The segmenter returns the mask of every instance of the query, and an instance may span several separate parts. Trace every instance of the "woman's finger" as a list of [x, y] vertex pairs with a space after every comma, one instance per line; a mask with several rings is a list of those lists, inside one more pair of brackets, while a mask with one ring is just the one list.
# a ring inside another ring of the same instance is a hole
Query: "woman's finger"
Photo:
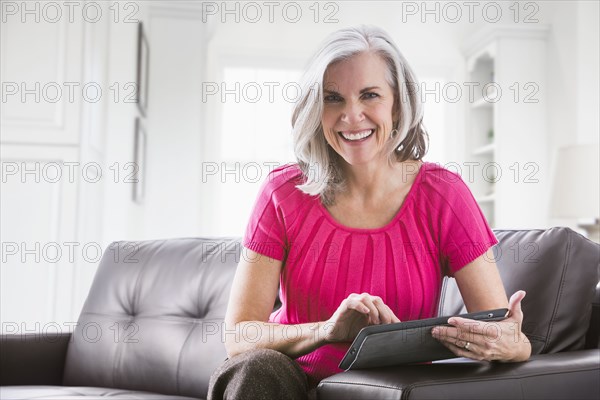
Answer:
[[492, 323], [494, 322], [484, 322], [465, 318], [459, 317], [453, 317], [448, 319], [448, 323], [462, 332], [466, 332], [474, 334], [484, 334], [486, 324]]
[[360, 299], [354, 298], [350, 298], [346, 299], [346, 307], [353, 310], [357, 311], [363, 314], [369, 314], [371, 310]]
[[375, 305], [371, 296], [365, 293], [363, 293], [360, 298], [362, 303], [369, 308], [369, 316], [372, 324], [379, 324], [381, 323], [380, 318], [380, 314], [378, 309], [376, 305]]
[[440, 340], [440, 342], [455, 354], [459, 357], [464, 357], [469, 358], [480, 361], [485, 359], [478, 351], [478, 347], [470, 342], [465, 342], [459, 341], [455, 343], [445, 340]]
[[431, 330], [431, 336], [432, 336], [441, 342], [444, 342], [454, 344], [459, 347], [464, 347], [468, 343], [477, 344], [483, 339], [480, 337], [475, 337], [475, 335], [465, 335], [461, 334], [454, 328], [450, 326], [444, 326], [443, 328], [449, 328], [447, 329], [435, 329], [435, 328]]
[[523, 290], [519, 290], [512, 295], [509, 301], [509, 318], [514, 318], [517, 322], [522, 323], [523, 319], [523, 314], [521, 306], [521, 303], [527, 293]]
[[481, 346], [485, 342], [486, 338], [480, 334], [476, 334], [472, 332], [465, 331], [455, 327], [451, 326], [439, 326], [433, 328], [431, 332], [432, 336], [437, 339], [449, 343], [455, 344], [459, 347], [464, 346], [468, 342], [474, 345]]
[[390, 308], [385, 304], [381, 298], [377, 296], [372, 296], [373, 304], [378, 308], [380, 322], [383, 324], [388, 324], [394, 322], [398, 322], [399, 320], [394, 314]]
[[390, 307], [385, 304], [384, 304], [390, 316], [390, 322], [388, 323], [396, 323], [401, 322], [399, 318], [394, 314]]
[[400, 322], [400, 320], [393, 312], [389, 306], [387, 306], [379, 296], [372, 296], [366, 292], [361, 294], [351, 294], [346, 300], [348, 307], [368, 315], [370, 324], [384, 324]]

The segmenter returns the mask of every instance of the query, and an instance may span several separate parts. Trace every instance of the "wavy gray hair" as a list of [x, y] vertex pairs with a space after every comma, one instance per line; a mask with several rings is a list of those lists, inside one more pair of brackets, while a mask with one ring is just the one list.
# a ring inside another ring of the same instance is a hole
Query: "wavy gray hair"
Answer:
[[326, 142], [321, 123], [323, 108], [323, 78], [328, 67], [332, 64], [349, 58], [361, 52], [373, 52], [381, 56], [388, 66], [386, 80], [394, 92], [394, 105], [399, 119], [393, 122], [393, 128], [384, 150], [388, 155], [389, 164], [410, 160], [419, 160], [426, 154], [428, 137], [423, 125], [423, 106], [417, 97], [418, 81], [413, 71], [387, 32], [377, 27], [365, 25], [337, 30], [326, 38], [309, 62], [300, 82], [301, 94], [293, 109], [292, 118], [292, 130], [295, 155], [306, 181], [297, 187], [304, 192], [311, 195], [320, 195], [323, 203], [328, 206], [334, 203], [336, 193], [345, 189], [345, 180], [340, 165], [340, 157]]

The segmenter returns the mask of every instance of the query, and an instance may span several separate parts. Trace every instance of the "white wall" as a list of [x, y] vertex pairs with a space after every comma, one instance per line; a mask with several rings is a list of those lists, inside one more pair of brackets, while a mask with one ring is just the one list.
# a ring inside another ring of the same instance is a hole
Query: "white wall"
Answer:
[[600, 102], [600, 47], [599, 43], [600, 33], [600, 2], [584, 2], [578, 7], [577, 22], [577, 76], [578, 80], [577, 95], [577, 121], [578, 143], [590, 143], [597, 142], [600, 129], [600, 114], [597, 109]]
[[[132, 90], [125, 89], [127, 85], [136, 81], [137, 40], [137, 24], [129, 23], [111, 24], [109, 35], [109, 53], [107, 58], [108, 80], [111, 84], [117, 84], [120, 90], [117, 102], [112, 99], [108, 102], [106, 118], [106, 153], [104, 167], [108, 177], [105, 181], [103, 231], [104, 245], [116, 240], [136, 240], [140, 239], [145, 229], [145, 205], [140, 205], [132, 201], [132, 184], [128, 176], [134, 171], [127, 164], [134, 162], [134, 140], [135, 118], [140, 115], [136, 105], [128, 97]], [[151, 41], [151, 31], [147, 20], [141, 15], [137, 18], [143, 20], [147, 34]], [[150, 100], [149, 106], [153, 105]]]
[[[432, 76], [462, 84], [466, 79], [463, 47], [465, 42], [486, 27], [498, 25], [530, 26], [548, 25], [550, 29], [547, 39], [545, 84], [540, 89], [540, 96], [545, 96], [547, 133], [545, 142], [530, 151], [542, 153], [536, 159], [546, 160], [539, 166], [543, 196], [538, 199], [540, 206], [546, 209], [551, 195], [555, 153], [560, 146], [578, 142], [597, 143], [599, 139], [598, 116], [598, 51], [600, 47], [598, 31], [598, 3], [586, 1], [550, 1], [522, 2], [478, 2], [471, 11], [459, 2], [462, 15], [457, 22], [452, 22], [455, 16], [444, 2], [337, 2], [338, 9], [327, 9], [335, 12], [336, 23], [324, 23], [323, 8], [317, 23], [313, 22], [314, 12], [308, 4], [302, 8], [304, 17], [297, 23], [286, 22], [276, 10], [274, 14], [275, 23], [264, 23], [265, 16], [257, 23], [248, 22], [250, 12], [244, 17], [243, 9], [239, 10], [240, 22], [234, 22], [234, 15], [219, 10], [215, 16], [207, 16], [216, 23], [214, 36], [208, 46], [208, 61], [206, 81], [219, 81], [218, 70], [220, 59], [236, 55], [242, 60], [249, 60], [254, 57], [277, 58], [304, 65], [321, 40], [329, 33], [342, 27], [365, 23], [379, 25], [390, 33], [419, 76]], [[464, 102], [453, 104], [445, 102], [447, 120], [443, 134], [431, 131], [431, 147], [442, 143], [444, 155], [440, 162], [464, 160], [465, 140]], [[548, 215], [543, 222], [536, 220], [536, 227], [542, 228], [557, 225], [567, 225], [577, 230], [577, 220], [557, 220]], [[220, 129], [217, 123], [218, 112], [207, 112], [206, 130], [210, 132]], [[218, 199], [206, 200], [206, 210], [213, 209]], [[205, 148], [208, 153], [204, 158], [210, 157], [211, 146], [209, 142]], [[209, 216], [205, 216], [209, 226], [213, 226]], [[209, 111], [214, 105], [204, 104]], [[496, 20], [497, 6], [500, 13]]]
[[[67, 103], [34, 105], [28, 108], [19, 103], [2, 103], [2, 162], [47, 161], [96, 162], [102, 166], [103, 178], [100, 183], [77, 182], [73, 185], [22, 184], [16, 180], [2, 184], [2, 242], [41, 242], [74, 240], [82, 244], [96, 242], [105, 247], [110, 241], [207, 235], [217, 232], [213, 209], [220, 202], [213, 194], [214, 188], [202, 182], [202, 162], [215, 161], [214, 148], [219, 136], [218, 105], [202, 99], [202, 82], [220, 82], [219, 66], [232, 56], [242, 63], [264, 59], [271, 63], [303, 67], [320, 42], [330, 31], [362, 23], [378, 25], [389, 31], [419, 76], [438, 77], [447, 81], [465, 82], [463, 42], [489, 23], [476, 12], [472, 22], [462, 18], [460, 22], [435, 21], [435, 16], [407, 13], [406, 5], [422, 2], [335, 2], [338, 10], [319, 4], [319, 19], [314, 23], [313, 2], [300, 2], [304, 15], [297, 24], [283, 20], [280, 7], [272, 24], [264, 14], [260, 22], [234, 21], [231, 15], [222, 23], [220, 14], [206, 15], [199, 2], [151, 2], [140, 2], [136, 17], [144, 21], [150, 44], [150, 85], [149, 114], [145, 121], [148, 137], [146, 201], [143, 205], [131, 202], [131, 184], [124, 183], [124, 164], [133, 160], [134, 120], [140, 114], [135, 104], [111, 100], [107, 86], [135, 82], [136, 24], [113, 23], [108, 17], [98, 24], [64, 26], [66, 30], [2, 23], [2, 81], [20, 79], [94, 81], [105, 87], [105, 96], [96, 104]], [[550, 25], [547, 50], [547, 85], [544, 89], [548, 99], [547, 170], [552, 170], [555, 151], [565, 144], [598, 142], [599, 77], [598, 1], [517, 2], [523, 19], [526, 3], [538, 4], [537, 22]], [[27, 267], [15, 258], [11, 267], [2, 266], [2, 305], [15, 304], [11, 311], [2, 307], [2, 314], [14, 319], [48, 321], [76, 318], [97, 266], [80, 259], [62, 266], [38, 264]], [[432, 146], [443, 142], [444, 161], [460, 160], [464, 151], [464, 104], [445, 104], [447, 119], [442, 138], [432, 131]], [[511, 23], [513, 2], [499, 2], [503, 8], [500, 23]], [[547, 225], [564, 224], [575, 228], [576, 222], [548, 218]], [[334, 10], [337, 23], [324, 23], [324, 16]], [[120, 163], [119, 178], [115, 183], [113, 163]], [[48, 43], [31, 53], [36, 44]], [[255, 199], [238, 199], [249, 204]], [[65, 75], [55, 75], [65, 67]], [[72, 51], [65, 56], [60, 49]]]
[[[543, 2], [542, 19], [552, 26], [548, 42], [548, 53], [547, 57], [548, 73], [547, 79], [548, 85], [547, 92], [549, 101], [548, 108], [548, 156], [551, 177], [557, 167], [555, 157], [560, 147], [572, 144], [591, 143], [597, 147], [600, 139], [599, 109], [600, 39], [598, 16], [600, 12], [598, 2], [576, 1]], [[549, 226], [559, 225], [568, 226], [578, 231], [577, 220], [560, 219], [549, 216]]]
[[600, 3], [584, 1], [575, 2], [557, 1], [558, 2], [543, 2], [543, 19], [551, 25], [548, 50], [548, 92], [550, 100], [549, 121], [549, 136], [554, 150], [563, 145], [577, 143], [597, 142], [600, 129], [598, 115], [599, 93], [599, 26], [598, 19]]
[[[380, 1], [360, 2], [335, 2], [338, 8], [324, 8], [322, 2], [316, 24], [314, 8], [310, 8], [313, 3], [302, 3], [302, 18], [296, 23], [286, 21], [282, 9], [275, 9], [273, 23], [268, 23], [266, 12], [258, 23], [249, 23], [249, 14], [244, 18], [243, 8], [239, 9], [240, 21], [236, 22], [233, 15], [222, 13], [222, 8], [217, 15], [206, 17], [215, 23], [214, 33], [207, 47], [207, 67], [203, 82], [222, 82], [223, 78], [219, 74], [220, 66], [236, 57], [239, 63], [257, 64], [261, 59], [269, 65], [284, 65], [303, 69], [320, 42], [330, 33], [343, 27], [365, 24], [377, 25], [388, 31], [396, 40], [398, 45], [418, 76], [439, 79], [446, 82], [464, 80], [464, 60], [457, 38], [464, 29], [464, 24], [439, 24], [434, 21], [424, 26], [418, 16], [407, 16], [402, 23], [403, 5], [399, 2]], [[444, 132], [430, 131], [432, 152], [442, 155], [441, 159], [427, 159], [442, 163], [459, 158], [462, 147], [462, 141], [451, 139], [458, 136], [464, 125], [463, 119], [459, 117], [464, 106], [460, 103], [446, 103], [442, 104], [448, 123], [444, 125]], [[202, 234], [208, 234], [219, 224], [211, 210], [219, 206], [219, 199], [212, 197], [201, 197], [202, 213], [200, 227]], [[219, 131], [219, 115], [220, 99], [209, 98], [203, 105], [207, 110], [204, 128], [207, 133]], [[203, 155], [203, 160], [214, 160], [216, 135], [207, 134]], [[333, 23], [325, 22], [327, 14], [338, 21]], [[282, 134], [290, 134], [286, 128], [282, 126]], [[209, 187], [214, 187], [217, 183], [211, 181]], [[254, 199], [244, 199], [246, 203]]]
[[[150, 18], [152, 30], [151, 70], [151, 101], [149, 116], [148, 176], [146, 213], [144, 231], [140, 230], [140, 238], [165, 238], [198, 235], [199, 215], [201, 208], [200, 196], [211, 196], [200, 189], [200, 175], [202, 129], [201, 124], [204, 111], [201, 105], [201, 96], [200, 84], [203, 58], [203, 27], [197, 20], [186, 18], [185, 14], [177, 15], [166, 15], [159, 10], [153, 10]], [[174, 42], [184, 44], [179, 46], [173, 46]]]
[[[113, 28], [109, 21], [108, 3], [98, 4], [104, 17], [90, 22], [74, 11], [72, 20], [64, 7], [59, 18], [44, 13], [41, 3], [28, 4], [29, 13], [23, 13], [23, 3], [11, 3], [15, 12], [3, 14], [1, 52], [3, 93], [6, 84], [25, 84], [30, 93], [23, 99], [19, 93], [2, 102], [1, 130], [2, 170], [16, 164], [18, 170], [15, 175], [3, 176], [1, 196], [2, 229], [1, 308], [2, 331], [13, 330], [15, 322], [20, 330], [39, 330], [49, 323], [59, 324], [75, 321], [85, 298], [103, 248], [102, 225], [104, 211], [103, 198], [107, 171], [104, 167], [107, 137], [107, 108], [110, 96], [109, 71], [109, 33]], [[34, 90], [36, 83], [41, 87], [58, 87], [61, 93]], [[23, 175], [24, 167], [41, 169], [42, 173]], [[17, 244], [16, 253], [7, 256], [5, 245]], [[89, 84], [99, 87], [100, 91], [83, 92], [83, 87]], [[55, 165], [50, 176], [42, 172], [47, 165]], [[72, 93], [67, 83], [74, 86]], [[101, 179], [95, 179], [98, 171]]]

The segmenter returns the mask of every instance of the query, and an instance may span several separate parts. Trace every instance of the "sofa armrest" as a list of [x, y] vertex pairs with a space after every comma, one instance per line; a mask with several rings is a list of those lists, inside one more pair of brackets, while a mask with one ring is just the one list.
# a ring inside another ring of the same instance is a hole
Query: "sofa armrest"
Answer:
[[431, 364], [349, 371], [334, 375], [319, 382], [318, 390], [318, 399], [445, 399], [452, 398], [471, 399], [504, 398], [518, 399], [539, 398], [551, 399], [580, 398], [596, 399], [600, 390], [600, 349], [577, 351], [533, 356], [526, 362], [518, 363], [478, 362], [465, 359], [451, 360]]
[[0, 338], [0, 386], [13, 385], [61, 385], [68, 345], [71, 339], [71, 333], [32, 333], [30, 334], [2, 334]]
[[586, 337], [586, 343], [585, 348], [587, 349], [600, 348], [600, 283], [599, 281], [596, 287], [595, 296], [594, 300], [592, 304], [592, 311], [591, 316], [590, 323]]

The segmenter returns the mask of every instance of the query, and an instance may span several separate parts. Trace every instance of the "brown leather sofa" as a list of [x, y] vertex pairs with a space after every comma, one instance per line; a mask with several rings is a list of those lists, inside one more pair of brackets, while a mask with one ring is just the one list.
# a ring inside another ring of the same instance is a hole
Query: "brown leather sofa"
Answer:
[[[235, 268], [243, 253], [239, 238], [206, 237], [134, 242], [114, 242], [104, 254], [74, 332], [2, 335], [0, 350], [0, 399], [94, 398], [167, 399], [205, 398], [210, 374], [226, 357], [222, 342], [223, 328], [222, 321]], [[475, 399], [492, 398], [530, 399], [600, 398], [600, 288], [599, 284], [600, 246], [567, 228], [553, 228], [548, 230], [494, 231], [500, 242], [496, 249], [497, 263], [508, 294], [520, 289], [528, 291], [523, 303], [524, 319], [523, 330], [531, 341], [534, 355], [525, 363], [477, 362], [465, 359], [448, 360], [429, 364], [344, 372], [322, 380], [318, 389], [319, 399]], [[445, 279], [439, 315], [451, 315], [465, 310], [453, 279]]]

